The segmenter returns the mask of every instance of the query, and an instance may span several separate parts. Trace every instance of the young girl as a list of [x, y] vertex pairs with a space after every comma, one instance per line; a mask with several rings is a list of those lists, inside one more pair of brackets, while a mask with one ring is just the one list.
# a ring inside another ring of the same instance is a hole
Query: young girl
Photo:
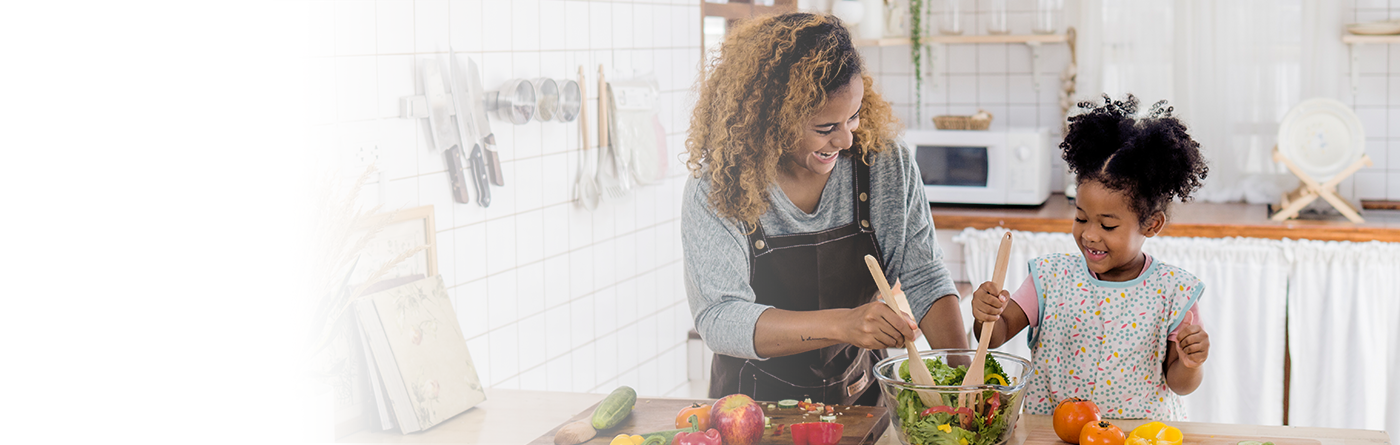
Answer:
[[1154, 104], [1146, 116], [1137, 116], [1137, 99], [1130, 94], [1125, 101], [1106, 100], [1100, 108], [1086, 102], [1079, 105], [1089, 111], [1070, 118], [1071, 123], [1061, 145], [1062, 155], [1079, 180], [1072, 234], [1081, 254], [1052, 254], [1029, 261], [1030, 274], [1013, 295], [984, 282], [974, 293], [975, 332], [981, 333], [981, 323], [995, 323], [990, 345], [997, 347], [1029, 325], [1034, 369], [1026, 394], [1026, 409], [1032, 414], [1051, 414], [1059, 401], [1072, 397], [1093, 401], [1107, 418], [1185, 419], [1180, 397], [1197, 389], [1209, 350], [1209, 340], [1195, 308], [1205, 284], [1186, 271], [1158, 261], [1140, 250], [1145, 239], [1156, 235], [1166, 224], [1168, 206], [1175, 197], [1186, 201], [1206, 176], [1207, 169], [1198, 147], [1164, 101]]

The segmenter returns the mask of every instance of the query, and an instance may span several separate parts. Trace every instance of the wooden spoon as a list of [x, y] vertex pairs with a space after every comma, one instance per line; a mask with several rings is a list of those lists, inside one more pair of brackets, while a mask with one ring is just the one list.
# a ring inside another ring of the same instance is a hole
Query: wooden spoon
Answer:
[[[877, 260], [872, 255], [866, 255], [865, 260], [886, 304], [898, 314], [907, 314], [908, 310], [901, 310], [901, 307], [909, 307], [903, 293], [893, 293]], [[914, 341], [910, 339], [906, 344], [910, 373], [917, 385], [933, 386], [934, 382], [931, 374], [924, 364]], [[925, 406], [930, 407], [942, 404], [939, 396], [931, 391], [915, 391]]]
[[[983, 323], [977, 351], [967, 372], [961, 386], [980, 386], [985, 384], [985, 373], [984, 368], [990, 340], [995, 323]], [[994, 288], [994, 294], [999, 295], [1002, 289], [1008, 267], [1011, 244], [1011, 232], [1006, 232], [1000, 243], [996, 260], [992, 281]], [[959, 405], [969, 407], [977, 401], [969, 399], [965, 392], [959, 396]]]

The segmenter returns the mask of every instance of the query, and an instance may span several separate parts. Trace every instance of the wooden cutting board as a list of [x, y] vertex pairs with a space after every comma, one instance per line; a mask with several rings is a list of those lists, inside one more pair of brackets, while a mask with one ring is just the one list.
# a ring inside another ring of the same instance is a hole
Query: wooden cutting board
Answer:
[[[681, 409], [689, 406], [693, 403], [714, 404], [712, 399], [683, 399], [639, 398], [632, 413], [619, 426], [607, 431], [601, 431], [591, 440], [584, 443], [590, 445], [607, 445], [618, 434], [640, 435], [674, 428], [675, 418]], [[839, 445], [873, 444], [886, 430], [889, 423], [889, 413], [886, 407], [836, 406], [836, 422], [845, 425]], [[792, 445], [790, 433], [785, 427], [781, 435], [776, 435], [776, 425], [819, 421], [819, 416], [806, 414], [796, 408], [781, 408], [769, 409], [770, 402], [761, 402], [764, 411], [774, 427], [765, 429], [760, 445]], [[597, 403], [567, 421], [553, 428], [546, 434], [532, 441], [529, 445], [553, 445], [553, 438], [558, 429], [565, 424], [590, 419]]]

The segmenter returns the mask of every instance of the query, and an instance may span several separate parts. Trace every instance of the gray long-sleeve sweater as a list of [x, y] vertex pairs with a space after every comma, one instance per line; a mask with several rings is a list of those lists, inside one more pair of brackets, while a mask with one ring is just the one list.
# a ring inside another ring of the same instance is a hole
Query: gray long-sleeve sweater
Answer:
[[[771, 306], [757, 304], [750, 282], [750, 256], [746, 236], [735, 220], [721, 218], [708, 203], [709, 179], [692, 177], [687, 182], [683, 196], [682, 227], [686, 289], [695, 324], [706, 344], [717, 353], [743, 358], [758, 359], [753, 340], [757, 321], [761, 313]], [[915, 316], [921, 320], [938, 298], [956, 294], [954, 282], [942, 261], [942, 251], [936, 242], [928, 204], [917, 165], [907, 149], [901, 146], [893, 146], [875, 156], [871, 168], [872, 222], [885, 264], [886, 277], [891, 284], [899, 279]], [[813, 214], [807, 214], [795, 206], [775, 183], [770, 185], [771, 207], [759, 219], [767, 235], [782, 235], [822, 231], [850, 223], [854, 217], [852, 158], [843, 156], [838, 161], [823, 190], [818, 207]]]

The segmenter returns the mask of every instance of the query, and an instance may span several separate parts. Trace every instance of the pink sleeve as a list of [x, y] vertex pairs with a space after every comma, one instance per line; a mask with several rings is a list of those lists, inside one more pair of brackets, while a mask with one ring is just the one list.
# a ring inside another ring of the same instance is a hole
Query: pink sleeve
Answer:
[[[1198, 310], [1198, 304], [1194, 304], [1188, 309], [1188, 313], [1192, 316], [1192, 324], [1201, 325], [1204, 329], [1204, 324]], [[1182, 326], [1179, 324], [1176, 329], [1171, 332], [1168, 336], [1168, 341], [1177, 341], [1178, 332], [1181, 330]]]
[[1018, 289], [1014, 291], [1011, 296], [1011, 301], [1015, 302], [1024, 312], [1029, 322], [1028, 327], [1034, 327], [1038, 325], [1039, 317], [1039, 305], [1033, 279], [1029, 274]]

